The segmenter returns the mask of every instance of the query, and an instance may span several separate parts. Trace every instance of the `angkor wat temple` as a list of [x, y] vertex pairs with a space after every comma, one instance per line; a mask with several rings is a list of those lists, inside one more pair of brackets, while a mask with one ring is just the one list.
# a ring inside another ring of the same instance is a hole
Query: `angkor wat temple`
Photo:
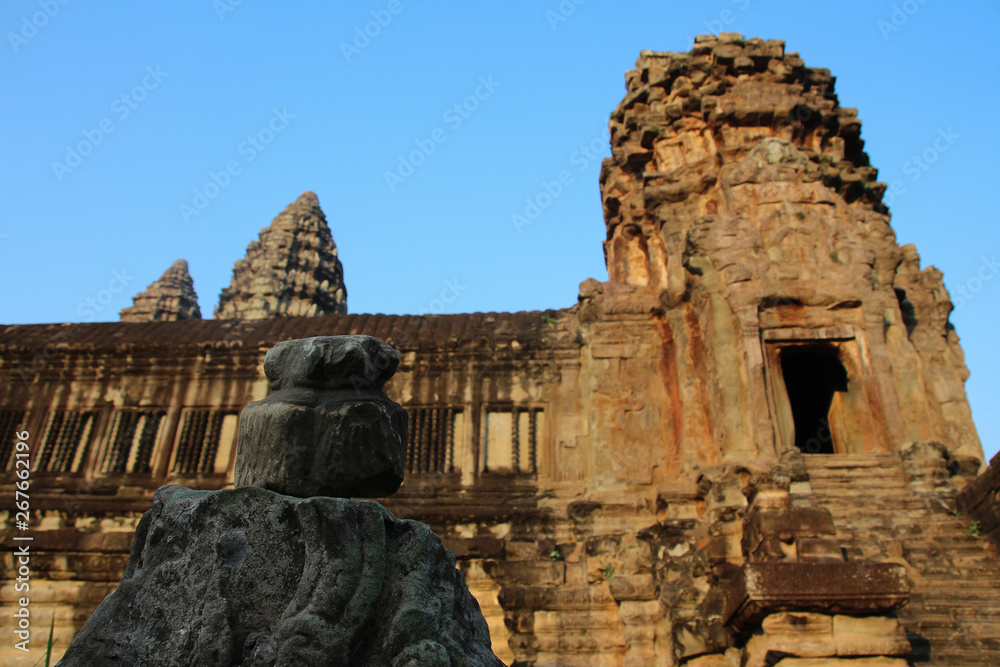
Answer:
[[[940, 271], [921, 267], [915, 247], [897, 245], [875, 168], [868, 163], [856, 110], [840, 107], [829, 70], [808, 67], [783, 41], [702, 35], [689, 53], [643, 52], [626, 78], [627, 93], [610, 118], [611, 154], [600, 170], [609, 281], [584, 280], [576, 305], [540, 312], [407, 316], [348, 314], [343, 269], [317, 197], [307, 191], [252, 242], [210, 320], [201, 319], [186, 263], [179, 261], [123, 311], [120, 323], [0, 326], [0, 493], [14, 498], [17, 432], [30, 434], [32, 599], [36, 633], [55, 615], [56, 645], [63, 648], [122, 575], [136, 524], [162, 484], [214, 489], [231, 486], [239, 412], [268, 393], [262, 358], [278, 341], [359, 332], [385, 340], [403, 354], [386, 393], [409, 410], [408, 478], [386, 505], [397, 517], [421, 519], [443, 536], [488, 620], [495, 653], [508, 664], [689, 667], [1000, 665], [1000, 460], [987, 467], [965, 394], [966, 368]], [[18, 600], [16, 563], [3, 559], [0, 602], [8, 619]], [[18, 533], [12, 503], [2, 505], [5, 545]], [[8, 640], [0, 649], [5, 665], [23, 659]]]

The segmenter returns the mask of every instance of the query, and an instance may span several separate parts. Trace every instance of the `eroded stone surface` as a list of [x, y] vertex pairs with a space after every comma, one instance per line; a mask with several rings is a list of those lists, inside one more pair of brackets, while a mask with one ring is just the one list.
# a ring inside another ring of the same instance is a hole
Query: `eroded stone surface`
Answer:
[[383, 383], [394, 374], [399, 362], [399, 353], [388, 345], [370, 336], [352, 335], [291, 340], [273, 347], [264, 358], [264, 370], [273, 392], [264, 399], [250, 404], [242, 412], [234, 482], [237, 487], [253, 485], [294, 496], [383, 497], [395, 493], [404, 478], [408, 413], [382, 392]]
[[[688, 452], [723, 441], [737, 443], [743, 457], [773, 446], [773, 430], [754, 417], [769, 412], [765, 392], [751, 387], [778, 365], [782, 348], [792, 345], [824, 346], [842, 362], [852, 382], [831, 410], [829, 439], [836, 453], [884, 451], [901, 440], [939, 440], [957, 456], [983, 456], [962, 387], [967, 374], [957, 337], [947, 318], [953, 307], [936, 268], [922, 268], [914, 247], [897, 245], [882, 196], [885, 190], [865, 152], [857, 109], [840, 107], [829, 70], [806, 66], [797, 53], [786, 53], [782, 41], [726, 36], [703, 36], [689, 53], [644, 51], [626, 77], [627, 93], [609, 120], [613, 156], [602, 164], [601, 187], [607, 233], [605, 249], [610, 280], [647, 292], [666, 309], [674, 338], [695, 344], [689, 368], [680, 367], [680, 376], [696, 378], [681, 388], [682, 395], [700, 393], [707, 410], [725, 419], [700, 418], [689, 427], [694, 437]], [[778, 448], [783, 448], [793, 425], [777, 410]], [[709, 462], [717, 453], [698, 450], [697, 457]]]
[[969, 516], [974, 523], [970, 525], [969, 532], [977, 534], [987, 535], [994, 544], [1000, 547], [1000, 454], [996, 454], [984, 472], [965, 487], [956, 498], [958, 507], [963, 512]]
[[59, 663], [65, 667], [114, 664], [119, 665], [316, 666], [377, 665], [409, 667], [500, 666], [492, 652], [486, 624], [455, 565], [454, 557], [424, 523], [396, 519], [377, 502], [329, 498], [294, 499], [255, 487], [211, 492], [170, 486], [158, 490], [153, 507], [140, 522], [125, 573], [116, 591], [102, 602]]
[[314, 193], [307, 191], [275, 218], [270, 226], [261, 230], [259, 238], [248, 245], [246, 256], [235, 263], [231, 285], [223, 289], [214, 314], [217, 319], [256, 319], [279, 316], [341, 314], [347, 312], [347, 294], [343, 279], [343, 268], [324, 214]]
[[[497, 654], [510, 664], [737, 666], [749, 659], [724, 626], [722, 590], [747, 562], [786, 563], [815, 572], [839, 559], [903, 566], [913, 588], [910, 602], [896, 612], [916, 664], [992, 667], [1000, 663], [1000, 560], [985, 536], [970, 534], [972, 518], [950, 514], [966, 467], [983, 460], [962, 385], [965, 372], [939, 271], [922, 267], [914, 248], [896, 246], [854, 110], [839, 107], [829, 71], [808, 67], [781, 42], [727, 35], [699, 37], [690, 53], [642, 53], [611, 124], [614, 146], [602, 174], [610, 281], [585, 280], [573, 307], [534, 313], [487, 313], [421, 317], [376, 315], [179, 323], [168, 338], [152, 325], [51, 325], [0, 329], [5, 377], [12, 387], [58, 341], [60, 356], [30, 388], [10, 392], [5, 408], [30, 411], [27, 429], [41, 433], [52, 413], [67, 406], [109, 420], [132, 406], [168, 406], [150, 476], [104, 477], [90, 455], [72, 476], [37, 476], [31, 505], [49, 513], [33, 544], [49, 578], [37, 577], [32, 587], [56, 603], [37, 602], [40, 615], [56, 611], [57, 647], [63, 645], [120, 574], [122, 541], [108, 539], [111, 523], [126, 531], [158, 485], [176, 479], [170, 465], [189, 410], [231, 414], [269, 390], [259, 369], [265, 350], [290, 337], [372, 332], [400, 349], [403, 359], [386, 392], [412, 413], [406, 484], [385, 503], [394, 514], [428, 521], [453, 551], [488, 620]], [[779, 353], [794, 346], [821, 347], [845, 366], [849, 390], [840, 392], [825, 439], [835, 455], [800, 455]], [[902, 665], [896, 657], [853, 657], [861, 651], [901, 651], [899, 636], [857, 637], [837, 645], [848, 657], [785, 657], [787, 665]], [[218, 450], [215, 471], [231, 470], [232, 441]], [[748, 505], [770, 494], [773, 503], [746, 524]], [[220, 489], [231, 476], [200, 476], [196, 483]], [[13, 572], [6, 566], [5, 605], [14, 607]], [[787, 604], [809, 602], [809, 592], [792, 589]], [[836, 536], [822, 517], [799, 507], [829, 510]], [[156, 369], [155, 375], [136, 375], [137, 365]], [[90, 446], [106, 449], [110, 434]]]
[[133, 305], [122, 310], [119, 315], [122, 322], [171, 321], [190, 319], [201, 319], [201, 313], [187, 261], [179, 258], [158, 280], [148, 286], [146, 290], [133, 297]]

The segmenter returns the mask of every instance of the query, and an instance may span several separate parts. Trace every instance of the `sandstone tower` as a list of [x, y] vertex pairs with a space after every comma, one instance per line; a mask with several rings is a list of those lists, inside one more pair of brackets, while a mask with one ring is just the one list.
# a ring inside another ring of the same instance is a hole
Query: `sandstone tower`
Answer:
[[189, 319], [201, 319], [201, 314], [193, 282], [188, 270], [188, 262], [178, 258], [158, 280], [148, 286], [146, 290], [133, 297], [133, 305], [122, 310], [120, 314], [121, 322], [170, 321]]
[[259, 239], [249, 244], [245, 258], [234, 263], [232, 285], [223, 289], [215, 314], [215, 319], [259, 319], [273, 316], [342, 314], [347, 312], [346, 291], [343, 280], [343, 269], [324, 214], [314, 193], [306, 191], [273, 220], [270, 226], [261, 230]]
[[705, 37], [687, 54], [644, 52], [626, 78], [627, 94], [610, 119], [612, 158], [602, 165], [601, 188], [607, 232], [605, 251], [611, 283], [659, 304], [663, 312], [664, 342], [684, 341], [677, 375], [688, 378], [663, 404], [680, 399], [685, 424], [680, 441], [673, 444], [682, 465], [778, 456], [787, 451], [857, 453], [890, 451], [909, 441], [935, 439], [957, 455], [983, 457], [962, 386], [968, 374], [948, 315], [952, 307], [937, 269], [921, 269], [915, 248], [897, 246], [882, 199], [884, 188], [864, 151], [856, 109], [839, 107], [829, 70], [805, 67], [797, 54], [784, 54], [782, 41], [741, 40], [732, 35], [721, 40]]
[[[642, 52], [610, 121], [612, 152], [600, 172], [609, 281], [584, 280], [576, 305], [542, 312], [404, 316], [344, 314], [339, 265], [295, 228], [326, 229], [311, 193], [289, 207], [238, 264], [215, 320], [15, 326], [0, 328], [0, 461], [7, 471], [2, 491], [13, 489], [12, 433], [28, 430], [34, 444], [32, 519], [37, 557], [48, 569], [33, 582], [55, 616], [61, 648], [121, 576], [135, 524], [163, 483], [218, 490], [232, 483], [238, 411], [270, 390], [259, 369], [266, 351], [286, 339], [369, 333], [401, 351], [400, 366], [384, 391], [410, 412], [405, 483], [385, 504], [396, 516], [426, 521], [451, 549], [488, 622], [496, 656], [520, 667], [557, 665], [727, 667], [818, 664], [902, 667], [909, 663], [970, 667], [1000, 665], [1000, 568], [996, 543], [1000, 543], [1000, 457], [986, 467], [963, 387], [967, 374], [940, 271], [921, 267], [915, 248], [897, 246], [854, 109], [840, 107], [829, 71], [808, 67], [781, 42], [727, 35], [699, 37], [690, 53]], [[4, 569], [0, 603], [14, 605], [13, 571]]]

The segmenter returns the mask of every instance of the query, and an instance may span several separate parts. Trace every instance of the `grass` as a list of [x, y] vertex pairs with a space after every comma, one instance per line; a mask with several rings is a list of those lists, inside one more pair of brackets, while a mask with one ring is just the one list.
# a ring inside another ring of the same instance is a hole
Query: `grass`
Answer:
[[54, 636], [54, 613], [50, 623], [50, 631], [48, 640], [47, 645], [45, 657], [45, 667], [49, 667], [50, 663]]
[[48, 641], [45, 654], [34, 664], [37, 665], [44, 659], [44, 667], [50, 667], [52, 648], [54, 640], [54, 613], [50, 623], [50, 629]]
[[601, 570], [603, 576], [605, 580], [609, 580], [613, 578], [614, 574], [614, 568], [611, 563], [607, 563]]

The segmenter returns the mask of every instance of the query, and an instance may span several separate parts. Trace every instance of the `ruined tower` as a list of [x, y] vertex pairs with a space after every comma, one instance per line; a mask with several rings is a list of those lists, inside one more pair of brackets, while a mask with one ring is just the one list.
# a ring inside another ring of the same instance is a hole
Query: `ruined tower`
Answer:
[[[426, 521], [452, 551], [489, 624], [494, 652], [508, 664], [721, 667], [797, 664], [990, 667], [1000, 663], [1000, 558], [988, 535], [1000, 540], [1000, 457], [986, 467], [964, 391], [965, 368], [941, 274], [895, 241], [875, 169], [867, 162], [856, 111], [840, 106], [829, 71], [810, 67], [781, 43], [726, 34], [699, 37], [690, 53], [642, 52], [610, 121], [612, 152], [600, 171], [609, 281], [583, 280], [575, 305], [540, 312], [405, 316], [345, 314], [340, 264], [314, 195], [306, 192], [249, 246], [213, 320], [0, 327], [0, 462], [6, 470], [2, 491], [13, 494], [12, 433], [29, 432], [33, 441], [32, 547], [47, 570], [31, 583], [56, 615], [57, 646], [63, 647], [122, 574], [135, 524], [163, 483], [216, 490], [232, 484], [238, 410], [271, 389], [259, 368], [268, 349], [289, 338], [351, 334], [374, 335], [401, 351], [400, 366], [384, 391], [409, 412], [405, 483], [385, 504], [395, 516]], [[2, 605], [16, 605], [10, 569], [3, 570]]]
[[273, 220], [269, 227], [261, 230], [259, 238], [248, 245], [245, 258], [238, 260], [233, 267], [233, 278], [229, 287], [223, 289], [215, 313], [215, 319], [258, 319], [276, 316], [343, 314], [347, 312], [347, 295], [343, 280], [343, 268], [337, 254], [337, 249], [316, 195], [310, 191], [306, 191]]
[[133, 305], [122, 310], [120, 316], [122, 322], [164, 321], [173, 321], [187, 319], [201, 319], [201, 314], [193, 284], [186, 260], [177, 259], [158, 280], [148, 286], [146, 290], [133, 297]]
[[682, 447], [685, 459], [705, 461], [776, 456], [795, 446], [808, 453], [854, 453], [892, 451], [906, 441], [934, 439], [958, 455], [983, 456], [963, 391], [967, 374], [957, 337], [947, 320], [951, 305], [937, 269], [921, 269], [914, 247], [898, 247], [881, 197], [885, 189], [864, 151], [857, 111], [839, 106], [829, 70], [806, 67], [796, 53], [784, 54], [782, 41], [723, 39], [701, 37], [690, 54], [644, 52], [627, 78], [627, 94], [610, 121], [613, 157], [603, 164], [601, 185], [607, 231], [605, 250], [611, 282], [644, 289], [660, 301], [670, 326], [696, 338], [699, 346], [690, 350], [691, 397], [704, 407], [706, 431]]

